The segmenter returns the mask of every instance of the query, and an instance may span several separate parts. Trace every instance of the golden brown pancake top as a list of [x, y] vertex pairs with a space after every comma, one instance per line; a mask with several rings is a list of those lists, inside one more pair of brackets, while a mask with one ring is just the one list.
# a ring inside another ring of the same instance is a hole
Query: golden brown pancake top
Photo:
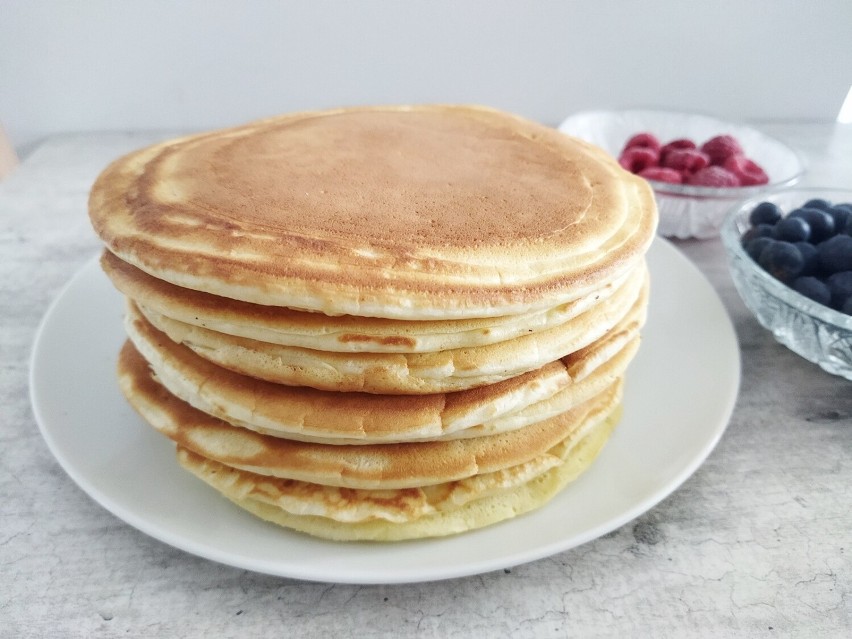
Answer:
[[252, 302], [342, 314], [421, 319], [513, 314], [580, 296], [626, 270], [645, 250], [653, 235], [656, 214], [648, 185], [625, 172], [599, 150], [549, 128], [484, 108], [428, 106], [365, 108], [290, 115], [224, 131], [191, 137], [143, 150], [114, 162], [100, 177], [91, 192], [90, 213], [94, 227], [113, 252], [151, 274], [179, 285]]

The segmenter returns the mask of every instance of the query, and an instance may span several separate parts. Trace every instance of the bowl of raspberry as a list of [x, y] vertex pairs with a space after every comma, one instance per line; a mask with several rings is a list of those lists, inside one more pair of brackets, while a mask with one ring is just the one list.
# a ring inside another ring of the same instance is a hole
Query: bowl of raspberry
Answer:
[[768, 329], [781, 344], [829, 372], [852, 380], [852, 190], [827, 188], [788, 188], [766, 193], [743, 202], [731, 210], [721, 227], [721, 237], [727, 253], [730, 272], [740, 296], [762, 326]]
[[707, 238], [717, 236], [726, 213], [737, 203], [767, 190], [792, 186], [802, 177], [804, 166], [798, 154], [786, 144], [747, 125], [725, 121], [706, 115], [659, 110], [623, 110], [619, 111], [587, 111], [569, 117], [558, 127], [562, 132], [595, 144], [617, 158], [622, 167], [647, 179], [654, 190], [660, 214], [659, 235], [680, 238]]

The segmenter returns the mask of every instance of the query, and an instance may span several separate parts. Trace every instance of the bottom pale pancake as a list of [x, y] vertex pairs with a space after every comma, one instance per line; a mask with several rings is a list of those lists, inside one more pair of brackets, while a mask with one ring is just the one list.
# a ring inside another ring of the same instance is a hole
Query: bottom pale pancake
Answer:
[[[456, 500], [444, 496], [452, 493], [454, 486], [432, 491], [432, 495], [400, 494], [393, 491], [351, 491], [335, 493], [336, 500], [314, 500], [312, 504], [299, 503], [298, 494], [288, 483], [234, 469], [211, 461], [182, 449], [178, 451], [179, 462], [188, 470], [223, 494], [238, 506], [263, 519], [287, 528], [321, 538], [342, 541], [398, 541], [456, 534], [495, 524], [541, 507], [590, 466], [605, 444], [621, 415], [621, 405], [583, 430], [583, 434], [566, 440], [548, 453], [561, 462], [521, 483], [510, 482], [508, 486], [496, 482], [479, 494], [462, 491], [464, 498]], [[336, 512], [358, 510], [359, 497], [362, 502], [370, 502], [374, 516], [360, 520], [345, 520]], [[301, 514], [313, 510], [324, 514]], [[411, 501], [421, 507], [413, 509]]]

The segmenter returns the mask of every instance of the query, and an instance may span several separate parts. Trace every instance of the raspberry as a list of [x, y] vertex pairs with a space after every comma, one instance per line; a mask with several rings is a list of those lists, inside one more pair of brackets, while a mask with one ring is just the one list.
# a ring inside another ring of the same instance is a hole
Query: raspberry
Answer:
[[650, 133], [646, 132], [642, 132], [631, 137], [624, 145], [623, 150], [626, 150], [632, 148], [650, 148], [657, 152], [660, 152], [661, 144], [657, 137]]
[[682, 172], [693, 173], [709, 165], [711, 160], [708, 155], [696, 149], [673, 149], [668, 152], [662, 164], [664, 166]]
[[668, 153], [673, 150], [695, 149], [696, 145], [693, 141], [689, 139], [682, 138], [673, 140], [662, 146], [660, 150], [660, 162], [663, 163]]
[[742, 155], [732, 155], [725, 159], [721, 166], [738, 177], [739, 181], [742, 186], [748, 186], [766, 184], [769, 182], [768, 176], [762, 168], [755, 162]]
[[[769, 177], [759, 165], [745, 156], [742, 148], [734, 136], [726, 134], [709, 138], [699, 147], [689, 138], [676, 138], [662, 145], [654, 134], [646, 131], [634, 135], [626, 142], [618, 161], [627, 170], [651, 180], [672, 183], [682, 183], [715, 187], [746, 186], [769, 184]], [[670, 172], [661, 169], [670, 169], [680, 174], [678, 179]], [[708, 167], [717, 167], [718, 171], [704, 172]], [[645, 173], [646, 169], [659, 169]]]
[[645, 147], [633, 147], [624, 150], [618, 160], [621, 166], [632, 173], [637, 173], [649, 167], [657, 166], [658, 162], [658, 152], [653, 149]]
[[737, 155], [744, 155], [743, 150], [735, 138], [729, 135], [719, 135], [708, 140], [701, 146], [701, 150], [709, 156], [711, 160], [711, 164], [721, 165], [728, 156]]
[[651, 166], [640, 171], [638, 175], [646, 179], [662, 182], [680, 184], [683, 180], [682, 175], [674, 169], [654, 166]]
[[724, 168], [719, 166], [707, 166], [687, 178], [686, 183], [692, 185], [714, 187], [734, 187], [739, 186], [739, 181], [736, 175]]

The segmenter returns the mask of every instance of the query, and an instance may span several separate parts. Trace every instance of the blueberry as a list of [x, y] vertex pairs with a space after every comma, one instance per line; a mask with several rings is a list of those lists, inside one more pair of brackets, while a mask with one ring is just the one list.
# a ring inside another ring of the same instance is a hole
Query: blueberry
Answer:
[[819, 263], [821, 268], [828, 273], [834, 273], [852, 270], [852, 236], [844, 235], [837, 235], [819, 244], [817, 247]]
[[845, 229], [845, 234], [852, 236], [852, 215], [850, 215], [849, 220], [848, 218], [846, 224]]
[[785, 242], [778, 241], [770, 244], [760, 253], [759, 264], [771, 275], [782, 281], [788, 281], [798, 276], [802, 269], [804, 261], [802, 255], [795, 245]]
[[822, 209], [802, 207], [791, 212], [788, 217], [792, 217], [804, 219], [810, 227], [810, 234], [809, 241], [816, 244], [834, 235], [835, 230], [834, 217]]
[[752, 226], [757, 226], [762, 224], [775, 225], [782, 217], [782, 211], [777, 205], [771, 202], [765, 201], [757, 205], [751, 212], [749, 216], [749, 221]]
[[839, 310], [843, 308], [852, 296], [852, 270], [848, 270], [841, 272], [835, 273], [828, 278], [826, 282], [831, 294], [831, 305], [835, 308]]
[[814, 208], [819, 209], [824, 211], [828, 211], [832, 206], [830, 202], [824, 199], [818, 198], [808, 200], [801, 208]]
[[749, 241], [743, 246], [746, 252], [755, 262], [759, 262], [760, 256], [764, 249], [771, 244], [775, 243], [777, 241], [767, 237], [759, 237]]
[[800, 275], [804, 276], [816, 274], [819, 270], [818, 250], [815, 246], [807, 242], [796, 242], [794, 244], [799, 250], [803, 258], [803, 267]]
[[773, 228], [771, 224], [762, 223], [752, 227], [744, 233], [741, 239], [743, 245], [752, 240], [759, 237], [771, 237]]
[[852, 203], [846, 203], [842, 204], [838, 204], [833, 206], [828, 212], [834, 218], [835, 226], [835, 231], [839, 233], [843, 231], [848, 221], [852, 215]]
[[840, 310], [844, 313], [848, 315], [852, 315], [852, 297], [849, 297], [843, 305]]
[[779, 221], [773, 228], [773, 238], [788, 242], [808, 241], [810, 236], [810, 227], [805, 219], [798, 217], [790, 217], [788, 216]]
[[801, 294], [825, 306], [829, 306], [831, 301], [831, 293], [829, 287], [822, 281], [816, 277], [804, 276], [795, 279], [791, 284], [792, 288]]

